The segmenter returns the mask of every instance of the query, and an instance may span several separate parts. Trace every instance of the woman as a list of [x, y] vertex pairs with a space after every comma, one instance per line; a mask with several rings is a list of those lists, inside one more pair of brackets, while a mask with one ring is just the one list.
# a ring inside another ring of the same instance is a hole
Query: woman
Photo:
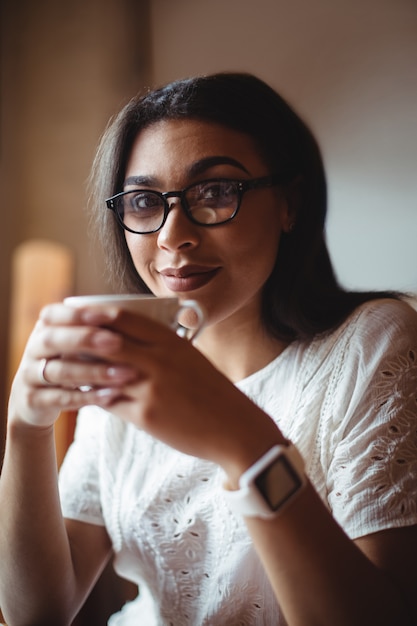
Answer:
[[[246, 74], [221, 74], [179, 81], [129, 102], [106, 132], [93, 169], [93, 200], [111, 274], [120, 290], [195, 298], [206, 311], [207, 324], [193, 345], [157, 323], [113, 307], [76, 310], [59, 304], [45, 308], [29, 341], [11, 393], [6, 457], [1, 482], [1, 606], [11, 624], [70, 624], [111, 554], [119, 573], [140, 585], [140, 597], [111, 619], [111, 624], [217, 625], [262, 624], [365, 626], [415, 623], [417, 535], [416, 485], [417, 465], [417, 326], [415, 312], [392, 294], [345, 292], [336, 282], [325, 244], [326, 183], [319, 150], [310, 132], [287, 104], [263, 82]], [[52, 429], [60, 409], [81, 409], [76, 437], [62, 469], [58, 495]]]

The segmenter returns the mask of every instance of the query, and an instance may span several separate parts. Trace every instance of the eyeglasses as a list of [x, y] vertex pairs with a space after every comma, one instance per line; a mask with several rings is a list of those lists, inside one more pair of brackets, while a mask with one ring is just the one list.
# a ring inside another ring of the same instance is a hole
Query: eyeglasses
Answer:
[[193, 184], [180, 191], [161, 192], [144, 189], [137, 189], [119, 193], [106, 200], [106, 206], [114, 212], [121, 226], [128, 231], [138, 234], [148, 234], [157, 232], [162, 228], [172, 207], [168, 202], [169, 198], [175, 197], [180, 199], [181, 207], [191, 222], [204, 227], [211, 227], [226, 223], [234, 218], [239, 210], [244, 193], [250, 190], [276, 186], [280, 181], [277, 176], [269, 176], [260, 178], [248, 180], [212, 179]]

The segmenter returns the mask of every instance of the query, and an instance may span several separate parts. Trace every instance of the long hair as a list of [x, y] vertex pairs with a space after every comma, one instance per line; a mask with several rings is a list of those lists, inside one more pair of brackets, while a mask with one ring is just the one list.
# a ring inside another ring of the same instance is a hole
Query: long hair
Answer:
[[161, 120], [178, 119], [197, 119], [217, 123], [250, 136], [273, 174], [279, 174], [289, 183], [299, 180], [299, 201], [297, 209], [295, 230], [282, 236], [274, 268], [263, 289], [262, 320], [267, 332], [281, 339], [307, 338], [336, 327], [361, 303], [377, 297], [398, 297], [394, 292], [361, 292], [344, 290], [337, 282], [328, 253], [324, 232], [327, 204], [327, 189], [323, 163], [319, 147], [311, 131], [284, 99], [263, 81], [252, 75], [244, 73], [220, 73], [176, 81], [146, 94], [133, 98], [112, 121], [103, 135], [93, 166], [91, 178], [91, 203], [94, 221], [105, 250], [109, 275], [119, 291], [150, 293], [136, 270], [127, 247], [124, 234], [111, 211], [105, 209], [105, 199], [123, 190], [125, 171], [135, 137], [146, 127]]

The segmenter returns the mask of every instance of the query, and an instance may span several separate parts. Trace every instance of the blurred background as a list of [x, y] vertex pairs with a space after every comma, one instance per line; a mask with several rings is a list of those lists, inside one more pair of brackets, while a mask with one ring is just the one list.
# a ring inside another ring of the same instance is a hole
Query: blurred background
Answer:
[[328, 172], [330, 203], [328, 226], [329, 247], [341, 282], [355, 288], [391, 288], [417, 291], [417, 0], [71, 0], [1, 0], [0, 181], [1, 185], [0, 274], [0, 399], [3, 408], [7, 395], [7, 365], [10, 329], [11, 256], [19, 243], [38, 237], [61, 243], [69, 248], [76, 263], [71, 290], [75, 293], [97, 293], [108, 290], [100, 251], [89, 233], [86, 206], [86, 182], [97, 142], [109, 118], [136, 92], [176, 78], [222, 70], [242, 70], [256, 73], [280, 91], [312, 127], [322, 148]]
[[[262, 77], [286, 97], [313, 129], [322, 148], [328, 175], [330, 203], [327, 234], [330, 251], [341, 283], [354, 288], [393, 288], [417, 293], [417, 0], [70, 0], [0, 0], [0, 408], [0, 465], [4, 438], [5, 412], [10, 378], [16, 365], [16, 350], [13, 332], [21, 315], [32, 325], [49, 282], [67, 270], [60, 296], [70, 293], [99, 293], [109, 290], [103, 267], [103, 254], [89, 232], [86, 208], [88, 175], [98, 140], [108, 121], [132, 95], [147, 88], [190, 75], [226, 70], [250, 71]], [[75, 626], [104, 625], [107, 615], [117, 609], [132, 592], [109, 571], [98, 584]], [[35, 249], [28, 253], [29, 277], [20, 289], [21, 301], [15, 302], [14, 259], [23, 242], [40, 239], [63, 245], [70, 257], [70, 266], [60, 256], [38, 269]]]

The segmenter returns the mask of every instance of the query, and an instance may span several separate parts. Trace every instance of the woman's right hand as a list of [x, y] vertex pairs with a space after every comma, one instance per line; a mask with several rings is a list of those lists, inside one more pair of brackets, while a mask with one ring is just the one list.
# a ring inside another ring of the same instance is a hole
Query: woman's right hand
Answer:
[[[9, 420], [36, 427], [49, 427], [53, 425], [62, 410], [76, 410], [91, 403], [106, 408], [118, 395], [120, 386], [135, 379], [136, 371], [130, 366], [109, 364], [101, 358], [104, 353], [108, 355], [119, 350], [124, 340], [119, 333], [96, 326], [87, 325], [82, 321], [79, 311], [61, 304], [52, 304], [43, 309], [26, 346], [21, 362], [12, 385], [9, 403]], [[103, 324], [109, 320], [109, 316], [103, 316]]]

